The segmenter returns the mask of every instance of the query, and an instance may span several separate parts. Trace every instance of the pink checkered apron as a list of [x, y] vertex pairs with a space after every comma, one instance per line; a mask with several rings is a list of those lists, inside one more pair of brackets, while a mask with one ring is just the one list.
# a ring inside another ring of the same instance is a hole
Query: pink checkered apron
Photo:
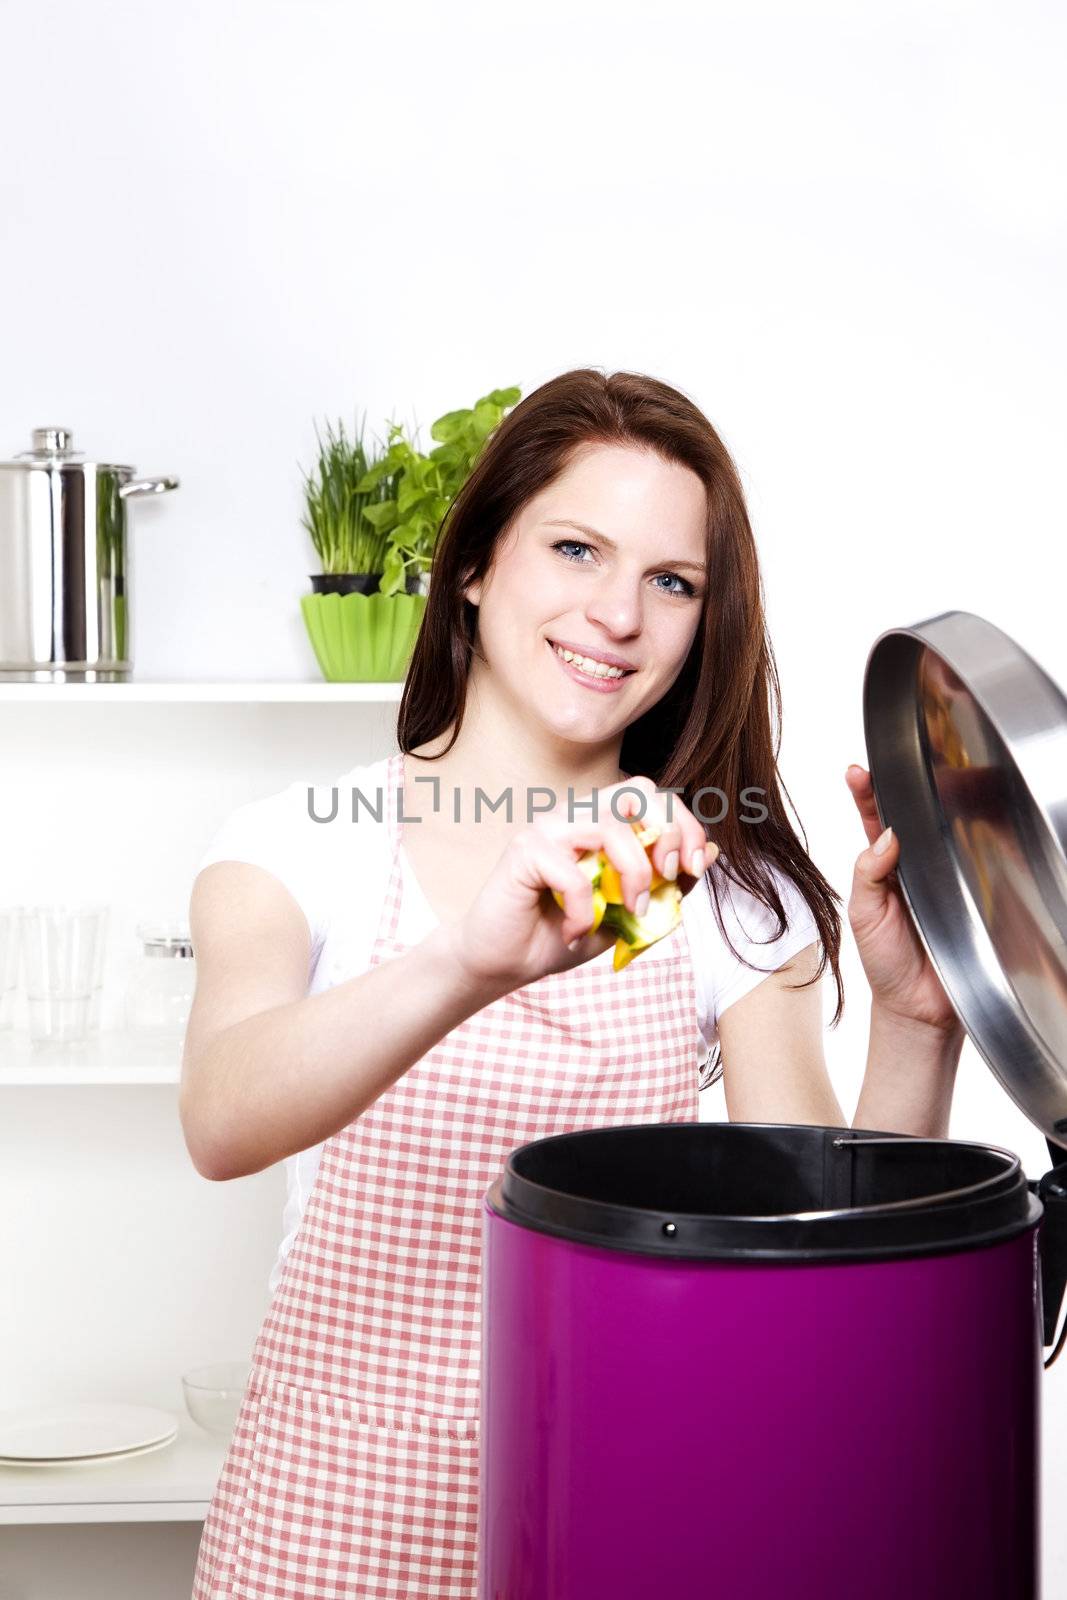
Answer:
[[[491, 1003], [451, 1031], [354, 1121], [326, 1142], [310, 1198], [253, 1353], [250, 1380], [205, 1524], [194, 1581], [193, 1600], [337, 1600], [473, 1600], [477, 1592], [481, 1200], [517, 1145], [585, 1127], [697, 1120], [698, 1042], [694, 977], [683, 925], [616, 975], [610, 950], [570, 972], [551, 974]], [[396, 937], [403, 887], [396, 795], [403, 782], [403, 757], [388, 762], [387, 803], [392, 870], [371, 958], [372, 967], [409, 948]]]

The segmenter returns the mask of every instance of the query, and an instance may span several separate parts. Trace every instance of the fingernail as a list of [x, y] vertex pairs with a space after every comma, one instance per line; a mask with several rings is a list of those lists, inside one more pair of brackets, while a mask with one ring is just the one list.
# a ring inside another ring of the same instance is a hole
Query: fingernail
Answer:
[[893, 832], [891, 825], [885, 829], [873, 846], [873, 850], [876, 855], [880, 855], [886, 852], [889, 848], [892, 840]]
[[666, 857], [663, 870], [663, 875], [667, 880], [672, 881], [677, 877], [679, 865], [679, 852], [673, 849]]
[[639, 917], [644, 916], [648, 909], [650, 901], [650, 890], [644, 890], [639, 896], [636, 902], [635, 909], [635, 914]]
[[701, 846], [693, 851], [691, 858], [690, 869], [692, 877], [698, 877], [702, 875], [705, 869], [705, 851]]
[[862, 768], [859, 764], [853, 763], [847, 769], [848, 773], [855, 772], [862, 772]]
[[567, 947], [569, 951], [573, 951], [577, 948], [581, 941], [581, 935], [579, 937], [570, 942]]

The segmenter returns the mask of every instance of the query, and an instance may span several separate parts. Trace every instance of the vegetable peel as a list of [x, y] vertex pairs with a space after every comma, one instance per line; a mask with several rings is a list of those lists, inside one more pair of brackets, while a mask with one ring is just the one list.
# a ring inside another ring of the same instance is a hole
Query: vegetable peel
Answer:
[[[649, 894], [649, 904], [643, 916], [639, 917], [625, 906], [621, 882], [618, 871], [603, 850], [585, 852], [575, 863], [589, 878], [592, 886], [594, 919], [589, 932], [595, 932], [602, 926], [616, 935], [612, 970], [619, 971], [646, 949], [671, 933], [682, 920], [682, 893], [677, 883], [663, 878], [653, 866]], [[647, 852], [659, 837], [659, 829], [632, 822], [632, 827], [639, 842]], [[564, 910], [564, 899], [558, 891], [552, 891], [557, 904]]]

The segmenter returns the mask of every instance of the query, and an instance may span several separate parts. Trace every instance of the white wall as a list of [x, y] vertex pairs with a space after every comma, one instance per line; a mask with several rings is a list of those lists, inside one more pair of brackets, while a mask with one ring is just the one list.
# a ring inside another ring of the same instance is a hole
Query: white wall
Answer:
[[[66, 424], [90, 453], [181, 477], [177, 495], [132, 507], [136, 670], [141, 677], [313, 677], [297, 603], [314, 563], [301, 527], [299, 461], [311, 465], [313, 418], [365, 409], [380, 431], [390, 413], [423, 423], [501, 383], [536, 384], [576, 363], [650, 371], [691, 393], [719, 428], [741, 467], [761, 548], [786, 705], [782, 766], [816, 859], [846, 899], [861, 834], [842, 775], [850, 760], [865, 760], [859, 695], [866, 652], [881, 629], [959, 606], [989, 616], [1067, 683], [1067, 647], [1056, 567], [1063, 534], [1064, 336], [1063, 67], [1067, 20], [1054, 4], [892, 3], [543, 3], [522, 12], [481, 2], [370, 7], [343, 0], [22, 4], [3, 6], [4, 92], [0, 100], [0, 278], [4, 312], [0, 452], [25, 450], [33, 425]], [[1015, 1147], [1033, 1175], [1048, 1165], [1042, 1141], [968, 1050], [951, 1131]], [[862, 973], [849, 954], [847, 1014], [826, 1047], [842, 1102], [855, 1104], [866, 1046]], [[1048, 1377], [1047, 1507], [1063, 1495], [1064, 1362]], [[1067, 1533], [1049, 1524], [1048, 1589], [1067, 1579]], [[344, 763], [362, 758], [356, 730]]]

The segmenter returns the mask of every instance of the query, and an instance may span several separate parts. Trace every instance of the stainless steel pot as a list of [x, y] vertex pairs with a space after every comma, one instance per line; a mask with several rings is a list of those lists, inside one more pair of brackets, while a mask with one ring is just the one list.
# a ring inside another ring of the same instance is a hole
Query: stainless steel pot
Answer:
[[60, 428], [33, 429], [33, 449], [0, 464], [0, 681], [120, 681], [130, 673], [130, 573], [126, 543], [126, 501], [178, 488], [175, 477], [136, 478], [133, 467], [87, 461], [74, 451], [71, 431]]

